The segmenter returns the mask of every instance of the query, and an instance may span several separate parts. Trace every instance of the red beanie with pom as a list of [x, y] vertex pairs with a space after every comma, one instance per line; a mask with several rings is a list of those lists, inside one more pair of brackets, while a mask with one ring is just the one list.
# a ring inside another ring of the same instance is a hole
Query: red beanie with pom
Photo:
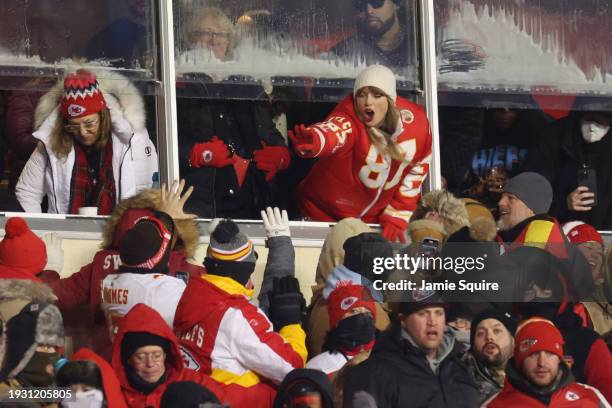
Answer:
[[360, 285], [348, 284], [350, 285], [340, 285], [334, 289], [328, 297], [327, 302], [330, 324], [331, 329], [336, 328], [344, 316], [350, 311], [358, 307], [363, 307], [371, 312], [374, 319], [376, 319], [376, 311], [375, 302], [368, 288]]
[[0, 241], [0, 265], [6, 268], [18, 269], [22, 272], [30, 273], [34, 276], [43, 270], [47, 262], [47, 256], [45, 243], [31, 231], [24, 219], [19, 217], [15, 217], [8, 219], [5, 225], [5, 235], [2, 241]]
[[106, 105], [105, 100], [99, 88], [96, 76], [87, 70], [81, 69], [74, 73], [68, 74], [64, 81], [64, 93], [61, 100], [60, 111], [63, 117], [69, 119], [74, 119], [93, 114], [102, 110]]

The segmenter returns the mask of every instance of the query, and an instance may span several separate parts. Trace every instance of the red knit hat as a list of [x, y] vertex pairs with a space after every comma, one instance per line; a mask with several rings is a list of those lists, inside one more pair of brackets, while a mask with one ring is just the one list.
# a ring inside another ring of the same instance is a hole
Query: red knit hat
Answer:
[[517, 368], [520, 368], [525, 358], [539, 351], [547, 351], [556, 355], [563, 361], [563, 348], [564, 340], [561, 333], [553, 323], [549, 320], [535, 317], [527, 320], [519, 326], [515, 335], [515, 345], [514, 356]]
[[563, 224], [563, 231], [571, 243], [576, 244], [584, 243], [589, 242], [597, 242], [604, 246], [603, 239], [596, 229], [592, 225], [579, 221], [571, 221]]
[[34, 277], [43, 270], [47, 262], [47, 256], [45, 243], [30, 230], [25, 220], [19, 217], [13, 217], [8, 220], [5, 225], [5, 235], [2, 241], [0, 241], [0, 277], [8, 277], [9, 273], [13, 278], [20, 274], [24, 277]]
[[332, 291], [327, 300], [328, 311], [331, 329], [335, 329], [346, 313], [355, 308], [359, 307], [363, 307], [370, 311], [374, 319], [376, 319], [376, 313], [375, 302], [370, 292], [365, 286], [351, 284], [347, 285], [341, 285]]
[[88, 71], [82, 69], [73, 74], [68, 74], [64, 81], [64, 95], [62, 96], [60, 110], [64, 118], [73, 119], [96, 113], [102, 110], [106, 105], [103, 95], [99, 88], [96, 76]]
[[119, 248], [121, 241], [125, 235], [127, 231], [134, 227], [139, 221], [145, 218], [154, 216], [154, 210], [147, 208], [127, 208], [123, 213], [118, 221], [113, 233], [113, 240], [112, 244], [113, 248]]

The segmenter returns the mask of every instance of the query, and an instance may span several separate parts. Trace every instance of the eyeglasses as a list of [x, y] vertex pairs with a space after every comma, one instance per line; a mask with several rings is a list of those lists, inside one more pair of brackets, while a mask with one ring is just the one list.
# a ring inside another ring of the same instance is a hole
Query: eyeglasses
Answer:
[[225, 32], [217, 32], [207, 30], [203, 31], [194, 31], [190, 33], [192, 40], [198, 40], [198, 39], [206, 41], [213, 39], [228, 40], [230, 35], [229, 33]]
[[157, 352], [147, 353], [135, 353], [133, 356], [134, 361], [139, 364], [144, 364], [148, 361], [149, 357], [153, 362], [157, 363], [162, 361], [165, 357], [165, 355], [164, 351], [155, 351]]
[[353, 0], [352, 4], [355, 9], [362, 11], [366, 11], [367, 9], [367, 5], [369, 4], [372, 8], [377, 9], [383, 6], [386, 0]]
[[90, 121], [84, 122], [80, 124], [70, 124], [64, 125], [64, 130], [69, 133], [73, 134], [77, 134], [83, 129], [88, 133], [92, 133], [96, 131], [99, 123], [99, 119], [95, 119]]

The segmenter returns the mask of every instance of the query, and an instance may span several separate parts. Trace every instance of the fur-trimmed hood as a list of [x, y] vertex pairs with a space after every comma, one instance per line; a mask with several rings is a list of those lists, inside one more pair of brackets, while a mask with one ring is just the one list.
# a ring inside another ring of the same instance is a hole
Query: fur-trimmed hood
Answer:
[[[115, 109], [122, 113], [125, 118], [132, 126], [134, 130], [145, 128], [146, 112], [144, 106], [144, 101], [139, 91], [132, 83], [129, 79], [119, 73], [106, 70], [95, 69], [91, 69], [84, 67], [96, 75], [99, 86], [109, 109]], [[63, 78], [46, 93], [42, 96], [35, 110], [35, 115], [34, 130], [39, 129], [45, 119], [59, 107], [61, 98], [64, 92], [64, 88], [63, 84], [64, 78]]]
[[424, 194], [419, 201], [416, 209], [411, 218], [411, 222], [417, 220], [423, 219], [428, 212], [437, 212], [444, 220], [444, 228], [447, 234], [450, 235], [462, 228], [470, 225], [468, 214], [465, 205], [461, 200], [457, 198], [451, 193], [445, 190], [436, 190]]
[[[124, 212], [130, 208], [147, 208], [158, 209], [161, 202], [161, 190], [155, 189], [149, 189], [141, 192], [134, 196], [119, 202], [112, 214], [107, 221], [103, 233], [103, 239], [101, 247], [105, 249], [113, 249], [113, 240], [116, 228]], [[194, 220], [176, 220], [175, 224], [178, 237], [174, 250], [184, 251], [187, 258], [193, 258], [197, 249], [199, 242], [199, 232]]]

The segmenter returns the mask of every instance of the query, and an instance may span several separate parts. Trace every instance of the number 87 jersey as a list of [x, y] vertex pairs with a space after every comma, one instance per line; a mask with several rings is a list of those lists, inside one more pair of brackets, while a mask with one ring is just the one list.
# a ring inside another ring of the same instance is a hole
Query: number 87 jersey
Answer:
[[295, 197], [303, 215], [318, 221], [337, 221], [347, 217], [359, 218], [368, 223], [378, 223], [381, 216], [393, 217], [404, 221], [407, 225], [420, 197], [421, 185], [429, 170], [432, 144], [428, 120], [422, 107], [397, 96], [396, 104], [401, 116], [392, 137], [402, 159], [394, 158], [371, 141], [366, 127], [355, 112], [352, 94], [339, 103], [325, 121], [309, 126], [320, 139], [321, 147], [315, 157], [319, 159], [299, 186]]

